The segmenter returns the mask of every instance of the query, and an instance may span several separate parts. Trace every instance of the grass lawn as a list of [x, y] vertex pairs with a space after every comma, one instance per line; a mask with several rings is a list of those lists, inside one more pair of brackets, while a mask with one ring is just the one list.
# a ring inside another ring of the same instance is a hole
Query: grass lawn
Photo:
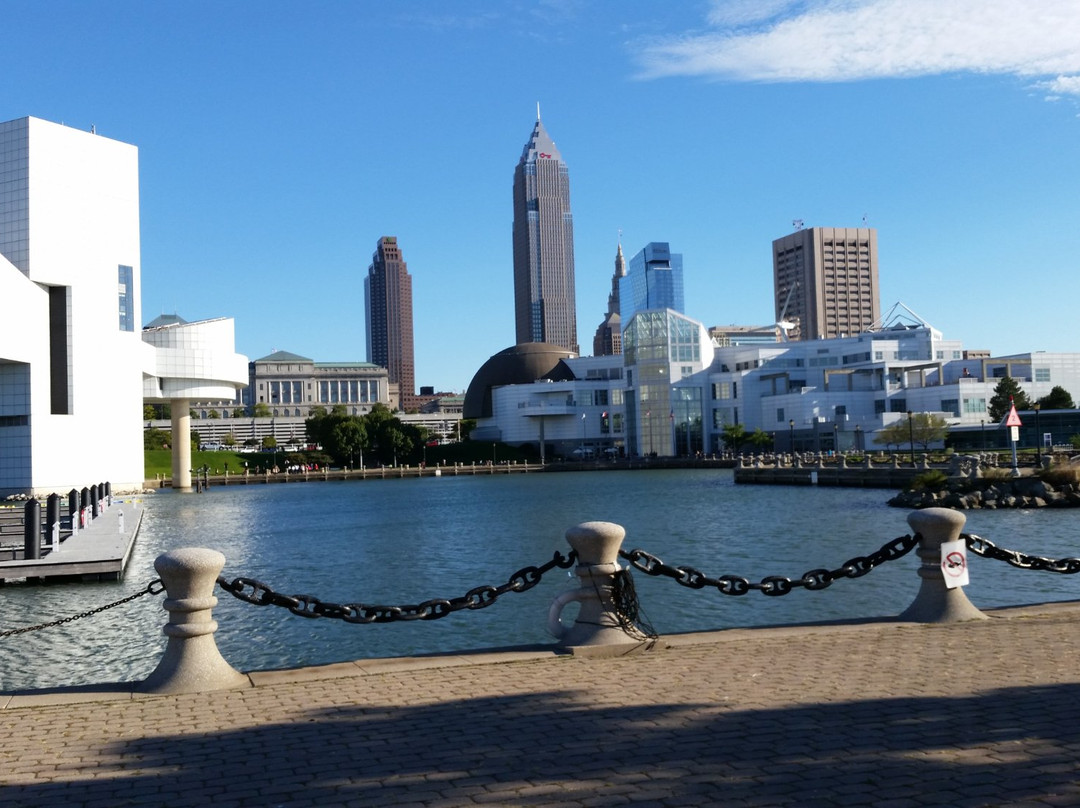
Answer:
[[[243, 472], [245, 460], [254, 468], [260, 461], [260, 455], [252, 453], [244, 454], [227, 451], [192, 451], [192, 469], [201, 469], [204, 464], [208, 466], [212, 475], [223, 473], [226, 468], [231, 472]], [[172, 451], [167, 449], [158, 449], [154, 450], [145, 450], [145, 479], [155, 479], [157, 475], [162, 475], [166, 478], [171, 478], [172, 470], [171, 465]]]

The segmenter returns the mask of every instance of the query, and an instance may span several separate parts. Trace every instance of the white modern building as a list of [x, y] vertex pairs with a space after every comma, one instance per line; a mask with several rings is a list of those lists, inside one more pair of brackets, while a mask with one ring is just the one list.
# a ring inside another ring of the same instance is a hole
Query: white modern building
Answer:
[[[142, 486], [144, 474], [142, 415], [144, 392], [159, 400], [179, 398], [205, 389], [231, 397], [245, 382], [246, 361], [232, 352], [232, 321], [206, 328], [194, 323], [184, 339], [145, 342], [141, 331], [138, 154], [135, 146], [29, 116], [0, 124], [0, 383], [0, 494], [62, 492], [107, 481], [116, 489]], [[186, 379], [194, 388], [172, 382], [168, 379]]]
[[599, 455], [612, 448], [629, 456], [683, 456], [721, 452], [725, 425], [741, 424], [748, 433], [760, 429], [770, 435], [774, 448], [820, 451], [874, 448], [874, 433], [910, 413], [938, 414], [954, 427], [976, 430], [989, 428], [987, 407], [1002, 376], [1011, 376], [1034, 402], [1059, 385], [1080, 401], [1080, 354], [1030, 353], [997, 358], [965, 351], [960, 340], [950, 340], [899, 303], [875, 329], [850, 337], [797, 342], [716, 346], [703, 325], [671, 310], [638, 312], [624, 331], [623, 356], [549, 359], [545, 368], [533, 368], [537, 382], [504, 382], [479, 372], [473, 384], [489, 391], [490, 408], [477, 407], [481, 391], [470, 386], [465, 416], [479, 419], [473, 439], [545, 445], [547, 455]]

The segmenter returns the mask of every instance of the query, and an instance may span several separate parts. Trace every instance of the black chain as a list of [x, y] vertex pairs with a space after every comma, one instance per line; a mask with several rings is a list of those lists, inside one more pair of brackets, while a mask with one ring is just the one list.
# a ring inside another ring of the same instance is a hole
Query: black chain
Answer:
[[340, 619], [348, 623], [365, 624], [401, 621], [438, 619], [464, 609], [476, 610], [489, 606], [506, 592], [523, 592], [537, 585], [545, 573], [556, 567], [566, 569], [572, 566], [577, 558], [573, 550], [566, 556], [556, 551], [552, 560], [541, 566], [529, 566], [517, 571], [501, 586], [484, 585], [473, 588], [462, 596], [450, 599], [434, 599], [411, 605], [382, 605], [358, 603], [340, 604], [322, 601], [313, 595], [284, 595], [276, 592], [266, 584], [251, 578], [236, 578], [230, 582], [221, 575], [216, 581], [223, 589], [242, 601], [261, 606], [272, 605], [282, 607], [299, 616], [310, 618], [326, 617]]
[[164, 591], [164, 585], [160, 579], [154, 579], [142, 590], [115, 602], [78, 614], [43, 624], [0, 632], [0, 638], [7, 637], [54, 627], [95, 615], [99, 613], [132, 601], [147, 594], [156, 595]]
[[859, 578], [884, 562], [899, 559], [912, 550], [921, 541], [921, 535], [898, 537], [868, 556], [858, 556], [849, 560], [835, 570], [821, 568], [808, 571], [799, 580], [781, 576], [769, 576], [754, 584], [744, 577], [729, 575], [710, 577], [698, 570], [687, 566], [679, 567], [668, 565], [655, 556], [639, 549], [627, 551], [620, 549], [620, 555], [637, 569], [650, 575], [668, 577], [691, 589], [715, 588], [722, 594], [736, 596], [743, 595], [752, 590], [758, 590], [769, 596], [779, 596], [787, 594], [798, 586], [814, 591], [825, 589], [834, 581], [841, 578]]
[[966, 542], [968, 548], [975, 554], [985, 558], [1004, 561], [1017, 568], [1052, 572], [1064, 574], [1074, 574], [1080, 572], [1080, 559], [1070, 557], [1059, 559], [1053, 559], [1037, 556], [1028, 555], [1016, 550], [1000, 548], [989, 540], [973, 534], [961, 534], [960, 538]]

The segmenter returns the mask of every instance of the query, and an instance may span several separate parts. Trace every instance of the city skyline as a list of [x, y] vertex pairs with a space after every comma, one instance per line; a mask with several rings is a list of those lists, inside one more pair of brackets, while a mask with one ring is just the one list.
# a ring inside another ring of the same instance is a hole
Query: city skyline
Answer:
[[417, 384], [462, 392], [480, 364], [513, 342], [511, 167], [540, 101], [544, 122], [572, 166], [577, 320], [590, 334], [604, 311], [619, 232], [628, 255], [652, 241], [668, 241], [685, 256], [687, 315], [711, 325], [767, 325], [775, 321], [770, 245], [804, 219], [806, 227], [874, 227], [878, 233], [882, 309], [900, 300], [949, 336], [997, 354], [1077, 349], [1065, 306], [1080, 294], [1076, 262], [1061, 244], [1077, 216], [1075, 181], [1080, 159], [1080, 6], [1066, 2], [879, 0], [665, 4], [631, 0], [616, 7], [568, 2], [330, 4], [301, 8], [285, 2], [151, 6], [132, 0], [13, 2], [5, 3], [5, 120], [32, 115], [135, 145], [139, 149], [143, 323], [173, 311], [188, 320], [234, 316], [238, 351], [253, 359], [283, 348], [324, 361], [350, 361], [366, 355], [358, 302], [373, 239], [393, 232], [407, 245], [414, 289]]

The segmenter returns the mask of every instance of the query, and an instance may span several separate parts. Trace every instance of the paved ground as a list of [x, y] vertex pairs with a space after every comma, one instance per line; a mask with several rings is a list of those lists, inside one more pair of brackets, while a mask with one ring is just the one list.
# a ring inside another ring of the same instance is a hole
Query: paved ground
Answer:
[[649, 651], [616, 658], [527, 653], [347, 664], [318, 669], [252, 675], [253, 687], [200, 695], [135, 696], [125, 686], [99, 692], [59, 691], [0, 698], [0, 806], [447, 806], [480, 805], [532, 806], [697, 805], [740, 806], [1080, 806], [1080, 603], [997, 612], [992, 620], [946, 625], [890, 623], [741, 630], [668, 638]]

